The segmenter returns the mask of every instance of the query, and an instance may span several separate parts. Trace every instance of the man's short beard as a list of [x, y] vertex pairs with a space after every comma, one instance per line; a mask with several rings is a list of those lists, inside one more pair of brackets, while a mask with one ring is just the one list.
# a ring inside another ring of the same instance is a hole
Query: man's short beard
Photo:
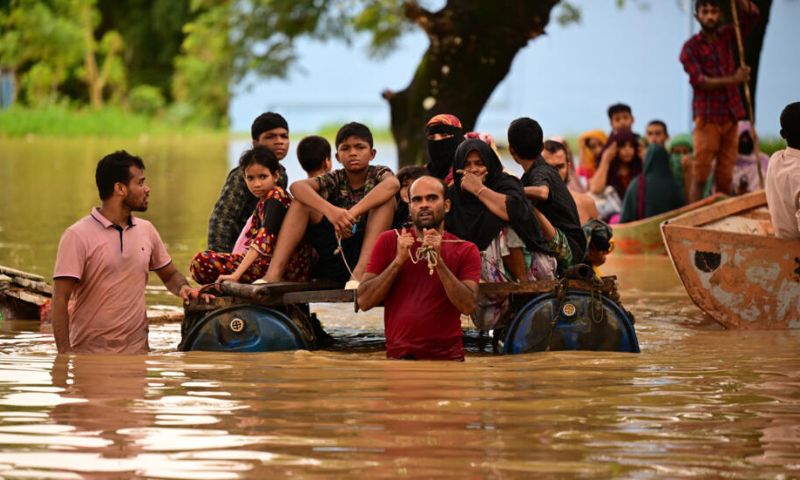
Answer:
[[712, 27], [710, 27], [705, 24], [701, 24], [701, 27], [704, 32], [708, 34], [713, 33], [715, 33], [718, 29], [719, 25], [718, 23], [714, 23]]
[[417, 220], [414, 221], [414, 226], [417, 231], [421, 231], [424, 229], [438, 229], [442, 225], [443, 221], [442, 219], [438, 219], [434, 217], [431, 217], [430, 221], [427, 221], [424, 223]]
[[435, 212], [431, 212], [430, 220], [420, 221], [418, 213], [417, 217], [413, 221], [414, 226], [417, 231], [421, 231], [424, 229], [437, 229], [442, 226], [444, 219], [444, 212], [440, 215]]
[[141, 205], [137, 205], [130, 202], [126, 199], [124, 202], [125, 206], [129, 208], [131, 211], [136, 212], [143, 212], [147, 211], [148, 206], [147, 205], [147, 198]]

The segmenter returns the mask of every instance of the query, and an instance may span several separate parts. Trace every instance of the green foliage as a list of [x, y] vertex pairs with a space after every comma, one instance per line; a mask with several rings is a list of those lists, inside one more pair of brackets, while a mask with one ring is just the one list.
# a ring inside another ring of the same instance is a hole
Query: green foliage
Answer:
[[159, 88], [151, 85], [139, 85], [131, 89], [128, 98], [128, 104], [132, 112], [150, 116], [154, 116], [164, 108], [166, 102], [164, 96]]
[[36, 107], [41, 107], [53, 104], [57, 101], [55, 93], [52, 86], [57, 84], [56, 76], [50, 66], [42, 62], [33, 65], [23, 77], [21, 83], [21, 87], [25, 92], [29, 105]]
[[94, 30], [100, 19], [94, 0], [52, 0], [48, 2], [29, 0], [12, 0], [5, 11], [0, 14], [2, 33], [0, 37], [0, 66], [9, 69], [19, 78], [22, 89], [21, 100], [32, 106], [41, 106], [56, 103], [60, 97], [59, 87], [72, 77], [82, 78], [89, 83], [94, 80], [85, 72], [85, 60], [88, 55], [100, 54], [104, 59], [100, 80], [107, 85], [117, 100], [121, 99], [126, 85], [124, 68], [118, 58], [124, 42], [116, 31], [107, 31], [99, 43], [94, 40]]
[[766, 138], [759, 138], [759, 146], [762, 152], [770, 156], [774, 153], [779, 150], [785, 149], [787, 145], [785, 140], [779, 137], [770, 137]]
[[567, 25], [573, 23], [579, 23], [581, 20], [581, 12], [580, 8], [567, 1], [562, 1], [559, 5], [559, 9], [556, 15], [557, 22], [561, 25]]
[[218, 131], [193, 125], [172, 122], [167, 120], [156, 119], [147, 115], [130, 113], [116, 107], [105, 107], [98, 110], [72, 108], [63, 103], [35, 109], [17, 106], [0, 111], [0, 136], [16, 137], [30, 135], [53, 136], [67, 136], [133, 137], [144, 135], [156, 135], [200, 133], [213, 133]]
[[171, 112], [171, 117], [182, 116], [181, 120], [213, 127], [223, 127], [227, 125], [227, 112], [230, 95], [230, 82], [233, 64], [231, 46], [228, 33], [231, 17], [230, 1], [194, 0], [191, 8], [196, 14], [193, 20], [184, 26], [185, 38], [181, 48], [181, 55], [175, 59], [175, 73], [172, 83], [172, 95], [180, 106]]
[[285, 77], [291, 64], [296, 60], [295, 43], [301, 37], [319, 40], [339, 39], [350, 43], [356, 34], [368, 34], [370, 38], [369, 51], [374, 56], [385, 55], [395, 47], [397, 41], [402, 34], [414, 27], [405, 17], [403, 10], [404, 2], [400, 0], [365, 0], [358, 2], [350, 0], [253, 0], [249, 2], [237, 2], [231, 12], [232, 24], [231, 36], [232, 48], [236, 58], [233, 68], [234, 81], [238, 82], [251, 72], [262, 76]]
[[2, 28], [0, 39], [0, 65], [16, 74], [20, 79], [22, 97], [33, 105], [41, 105], [51, 103], [58, 99], [57, 87], [64, 82], [76, 64], [81, 61], [80, 30], [76, 22], [68, 18], [70, 5], [65, 0], [53, 2], [52, 8], [46, 4], [30, 0], [12, 1], [8, 10], [0, 15], [0, 24]]
[[121, 57], [126, 73], [127, 84], [132, 88], [138, 85], [151, 85], [159, 88], [168, 100], [172, 100], [171, 87], [175, 58], [179, 55], [181, 45], [184, 39], [183, 26], [191, 20], [190, 0], [98, 0], [97, 5], [102, 17], [96, 33], [101, 36], [109, 31], [119, 32], [124, 43], [125, 47]]
[[401, 3], [393, 0], [377, 0], [368, 4], [353, 18], [352, 23], [354, 31], [360, 33], [371, 33], [370, 53], [374, 56], [384, 56], [394, 49], [401, 35], [413, 27], [404, 16]]

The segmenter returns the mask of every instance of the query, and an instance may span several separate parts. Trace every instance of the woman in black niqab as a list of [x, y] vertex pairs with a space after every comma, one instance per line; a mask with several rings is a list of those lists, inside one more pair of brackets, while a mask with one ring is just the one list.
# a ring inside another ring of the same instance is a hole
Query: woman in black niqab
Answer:
[[428, 154], [430, 161], [426, 166], [430, 174], [438, 178], [445, 180], [448, 185], [452, 183], [452, 168], [456, 149], [464, 140], [464, 134], [460, 120], [456, 116], [449, 114], [440, 114], [431, 118], [425, 126]]

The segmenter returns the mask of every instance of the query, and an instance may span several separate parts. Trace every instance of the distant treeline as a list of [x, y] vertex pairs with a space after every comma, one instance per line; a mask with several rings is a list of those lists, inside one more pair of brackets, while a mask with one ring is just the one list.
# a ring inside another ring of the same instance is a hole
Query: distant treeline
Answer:
[[13, 82], [13, 104], [46, 111], [55, 107], [75, 109], [121, 109], [140, 115], [165, 118], [175, 123], [200, 125], [217, 128], [227, 126], [227, 111], [230, 94], [231, 59], [227, 25], [230, 1], [219, 0], [0, 0], [0, 71]]

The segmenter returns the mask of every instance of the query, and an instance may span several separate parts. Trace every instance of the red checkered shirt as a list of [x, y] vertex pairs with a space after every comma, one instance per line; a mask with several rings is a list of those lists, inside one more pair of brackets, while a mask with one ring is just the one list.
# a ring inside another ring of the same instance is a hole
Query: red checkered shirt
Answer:
[[[725, 25], [719, 28], [714, 39], [710, 41], [700, 33], [696, 34], [685, 43], [680, 54], [680, 59], [694, 89], [693, 110], [693, 118], [703, 118], [706, 122], [720, 124], [734, 121], [745, 118], [745, 109], [739, 93], [738, 85], [731, 85], [721, 88], [707, 90], [699, 88], [698, 84], [707, 78], [729, 77], [735, 73], [734, 50], [736, 43], [736, 36], [733, 25]], [[750, 1], [749, 8], [739, 10], [743, 35], [749, 33], [759, 17], [759, 9]]]

